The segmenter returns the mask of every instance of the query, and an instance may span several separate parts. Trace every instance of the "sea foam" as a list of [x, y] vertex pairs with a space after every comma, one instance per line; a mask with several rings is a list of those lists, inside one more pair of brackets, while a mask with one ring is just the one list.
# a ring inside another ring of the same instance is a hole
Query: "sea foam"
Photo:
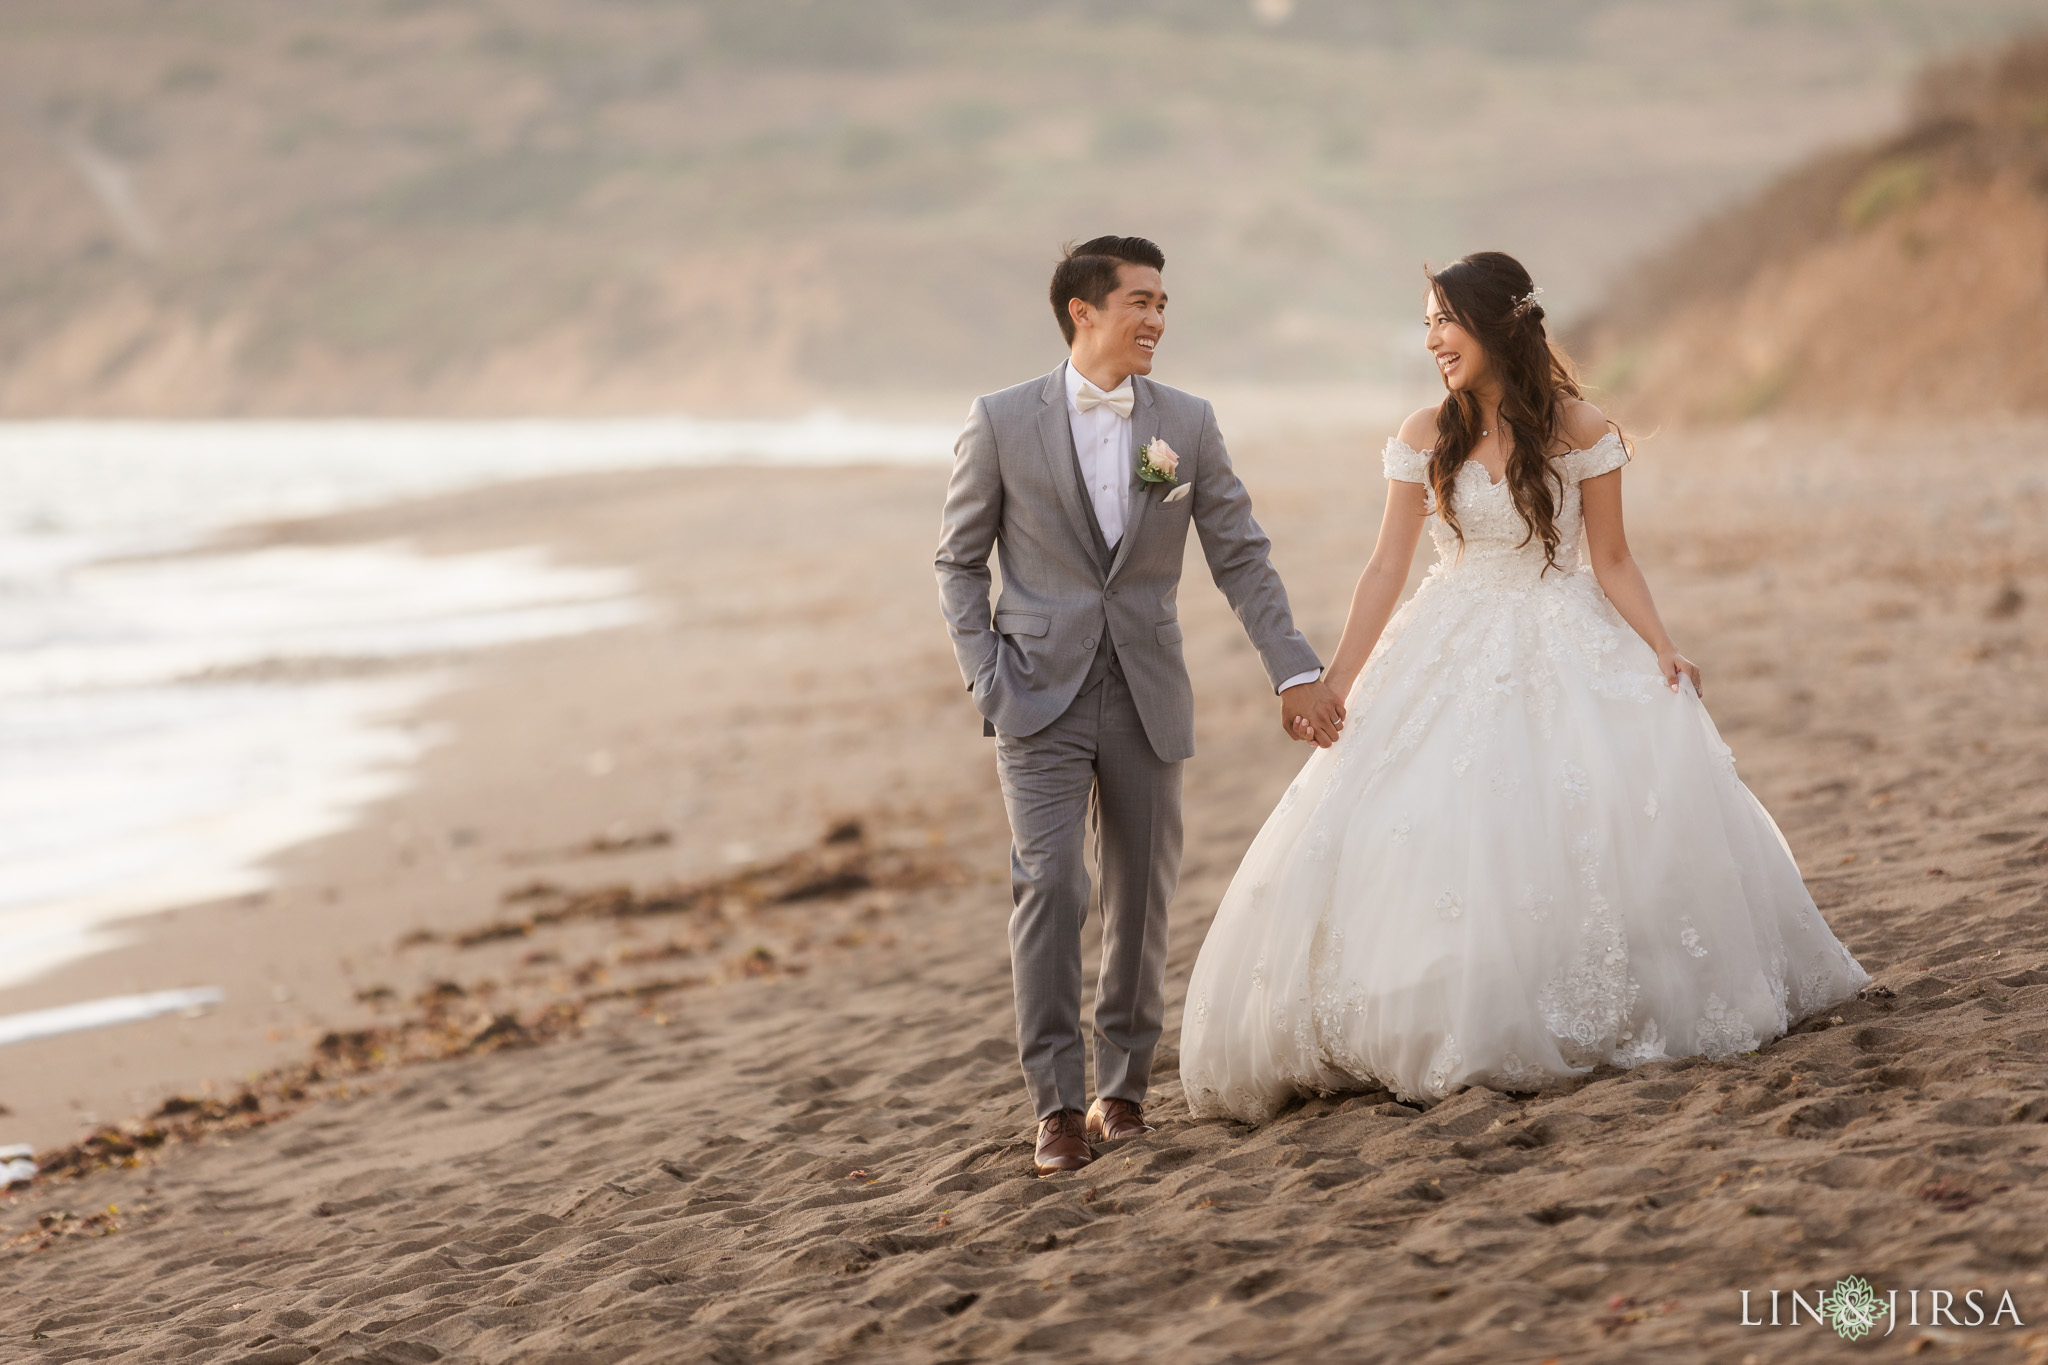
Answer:
[[588, 471], [746, 463], [802, 465], [944, 462], [951, 428], [859, 422], [827, 415], [791, 422], [708, 422], [675, 417], [605, 421], [47, 422], [0, 424], [0, 985], [14, 984], [121, 940], [116, 922], [145, 911], [263, 890], [270, 882], [263, 862], [284, 848], [346, 827], [366, 805], [400, 791], [422, 750], [443, 738], [416, 723], [420, 706], [455, 682], [447, 657], [509, 643], [621, 626], [646, 614], [633, 575], [619, 568], [563, 565], [536, 547], [431, 556], [402, 543], [209, 549], [226, 527], [363, 507], [523, 478]]

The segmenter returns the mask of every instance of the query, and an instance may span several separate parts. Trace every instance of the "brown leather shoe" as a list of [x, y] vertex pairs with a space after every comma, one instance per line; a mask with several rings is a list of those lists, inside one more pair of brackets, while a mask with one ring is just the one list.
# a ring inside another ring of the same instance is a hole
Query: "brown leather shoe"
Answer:
[[1080, 1169], [1091, 1163], [1096, 1157], [1085, 1139], [1083, 1117], [1078, 1111], [1065, 1110], [1056, 1113], [1040, 1121], [1036, 1146], [1035, 1159], [1037, 1173], [1043, 1175]]
[[1144, 1120], [1141, 1106], [1135, 1102], [1114, 1098], [1098, 1098], [1087, 1112], [1085, 1130], [1088, 1137], [1100, 1141], [1119, 1141], [1140, 1136], [1155, 1131]]

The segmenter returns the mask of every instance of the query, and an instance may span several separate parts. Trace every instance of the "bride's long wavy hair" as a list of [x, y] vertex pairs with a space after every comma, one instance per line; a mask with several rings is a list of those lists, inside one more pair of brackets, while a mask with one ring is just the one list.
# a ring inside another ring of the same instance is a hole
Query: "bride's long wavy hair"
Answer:
[[[1564, 403], [1583, 396], [1569, 358], [1549, 339], [1532, 277], [1518, 261], [1503, 252], [1473, 253], [1436, 271], [1424, 270], [1438, 303], [1480, 344], [1501, 390], [1498, 419], [1506, 425], [1513, 444], [1504, 474], [1518, 512], [1528, 529], [1523, 545], [1538, 539], [1544, 548], [1547, 572], [1554, 567], [1561, 538], [1556, 521], [1564, 483], [1550, 461], [1562, 439]], [[1437, 415], [1437, 435], [1427, 470], [1436, 508], [1463, 543], [1452, 495], [1456, 477], [1480, 438], [1482, 416], [1479, 401], [1469, 390], [1450, 390]]]

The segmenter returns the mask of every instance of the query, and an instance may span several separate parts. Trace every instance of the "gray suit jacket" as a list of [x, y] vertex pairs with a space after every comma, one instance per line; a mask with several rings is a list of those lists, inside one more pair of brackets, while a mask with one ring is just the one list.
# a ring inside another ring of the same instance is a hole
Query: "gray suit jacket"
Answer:
[[[1062, 367], [1047, 376], [976, 400], [956, 447], [936, 562], [940, 595], [961, 670], [981, 714], [1005, 733], [1028, 736], [1050, 724], [1071, 705], [1104, 638], [1112, 642], [1153, 750], [1163, 762], [1183, 760], [1194, 752], [1191, 684], [1186, 670], [1176, 600], [1190, 521], [1196, 527], [1212, 576], [1244, 626], [1273, 684], [1321, 666], [1293, 621], [1284, 587], [1269, 558], [1270, 542], [1253, 517], [1248, 492], [1233, 471], [1209, 402], [1140, 376], [1134, 378], [1133, 451], [1162, 436], [1180, 456], [1179, 480], [1193, 491], [1172, 504], [1164, 500], [1178, 486], [1141, 482], [1131, 457], [1132, 496], [1124, 534], [1106, 563], [1073, 448]], [[999, 545], [1002, 589], [991, 620], [989, 552]]]

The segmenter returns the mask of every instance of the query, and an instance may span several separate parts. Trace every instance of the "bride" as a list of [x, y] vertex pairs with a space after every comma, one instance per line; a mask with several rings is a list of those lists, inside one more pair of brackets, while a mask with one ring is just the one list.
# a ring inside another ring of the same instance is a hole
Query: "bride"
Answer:
[[[1430, 275], [1427, 343], [1449, 394], [1408, 419], [1383, 451], [1389, 493], [1376, 547], [1359, 581], [1328, 680], [1348, 700], [1350, 723], [1336, 745], [1314, 753], [1257, 836], [1224, 897], [1191, 976], [1180, 1067], [1192, 1113], [1263, 1121], [1300, 1094], [1380, 1088], [1425, 1104], [1470, 1084], [1526, 1093], [1604, 1063], [1622, 1067], [1695, 1053], [1718, 1059], [1757, 1048], [1870, 980], [1818, 915], [1781, 833], [1745, 785], [1700, 700], [1700, 670], [1675, 649], [1624, 538], [1620, 471], [1630, 454], [1548, 340], [1530, 276], [1511, 256], [1486, 251]], [[1425, 520], [1440, 558], [1412, 599], [1394, 612]]]

